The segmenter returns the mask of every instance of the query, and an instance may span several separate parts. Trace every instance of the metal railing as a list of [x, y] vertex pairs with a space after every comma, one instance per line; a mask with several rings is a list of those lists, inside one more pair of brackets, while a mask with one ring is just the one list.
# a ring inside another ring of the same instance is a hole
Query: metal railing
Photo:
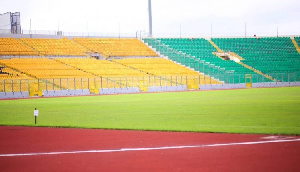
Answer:
[[[188, 87], [192, 87], [202, 85], [229, 84], [237, 84], [249, 82], [246, 78], [245, 74], [238, 74], [224, 73], [226, 74], [221, 74], [210, 77], [203, 75], [183, 76], [185, 75], [177, 76], [149, 76], [139, 77], [135, 76], [123, 77], [109, 77], [87, 78], [51, 78], [27, 80], [13, 79], [0, 79], [0, 92], [25, 92], [23, 91], [33, 92], [55, 90], [75, 90], [86, 89], [93, 90], [90, 92], [104, 88], [123, 88], [138, 87], [142, 91], [146, 92], [149, 87], [158, 86], [174, 86], [187, 85]], [[270, 75], [277, 80], [275, 81], [268, 79], [262, 75], [256, 74], [251, 74], [251, 83], [278, 82], [300, 82], [300, 73], [275, 73]]]
[[[218, 32], [204, 31], [196, 33], [197, 32], [191, 33], [193, 32], [181, 32], [178, 28], [178, 32], [171, 32], [173, 31], [162, 33], [153, 33], [152, 37], [167, 38], [212, 38], [237, 37], [253, 37], [254, 35], [258, 35], [261, 37], [278, 37], [278, 36], [282, 37], [299, 36], [300, 33], [298, 31], [290, 32], [281, 32], [278, 34], [277, 32], [271, 31], [249, 32], [245, 33], [244, 31], [236, 32], [230, 32], [232, 31], [224, 32]], [[54, 36], [87, 37], [99, 37], [122, 38], [128, 37], [133, 38], [139, 38], [144, 37], [142, 38], [148, 37], [149, 34], [146, 31], [138, 30], [136, 32], [126, 33], [110, 32], [112, 33], [104, 32], [90, 32], [85, 31], [81, 32], [46, 30], [21, 30], [22, 35], [45, 35]], [[12, 34], [10, 29], [0, 29], [0, 34]], [[139, 35], [137, 34], [140, 33]]]

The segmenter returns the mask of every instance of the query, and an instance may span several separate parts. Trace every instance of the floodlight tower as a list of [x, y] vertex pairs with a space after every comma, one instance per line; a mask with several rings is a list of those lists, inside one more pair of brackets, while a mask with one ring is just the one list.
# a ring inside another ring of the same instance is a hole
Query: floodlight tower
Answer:
[[147, 36], [152, 37], [152, 13], [151, 4], [151, 0], [148, 0], [148, 5], [149, 19], [149, 35]]

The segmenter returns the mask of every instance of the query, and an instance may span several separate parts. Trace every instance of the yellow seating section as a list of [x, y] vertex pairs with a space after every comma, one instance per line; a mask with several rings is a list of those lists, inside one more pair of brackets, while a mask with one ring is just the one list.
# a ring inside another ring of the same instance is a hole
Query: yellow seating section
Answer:
[[136, 69], [141, 70], [154, 75], [159, 76], [181, 75], [198, 75], [200, 74], [183, 66], [175, 63], [169, 60], [162, 58], [143, 58], [145, 59], [137, 58], [125, 58], [127, 59], [115, 60], [118, 62]]
[[94, 77], [93, 75], [74, 68], [58, 62], [50, 59], [44, 58], [11, 58], [13, 59], [3, 60], [0, 59], [0, 63], [9, 67], [16, 70], [21, 71], [28, 75], [39, 79], [44, 78], [81, 78]]
[[3, 67], [5, 68], [2, 68], [2, 72], [6, 72], [1, 74], [0, 75], [0, 79], [34, 79], [31, 77], [27, 76], [27, 75], [20, 72], [19, 72], [7, 67]]
[[28, 91], [28, 81], [34, 79], [20, 72], [14, 70], [10, 68], [0, 65], [1, 69], [0, 78], [0, 92], [5, 92], [5, 91], [9, 92], [16, 91]]
[[20, 41], [16, 39], [12, 38], [0, 38], [0, 55], [11, 55], [15, 56], [20, 55], [24, 56], [33, 55], [38, 55], [38, 52], [34, 51], [31, 47], [27, 46]]
[[[101, 77], [101, 81], [98, 82], [102, 83], [101, 87], [105, 88], [122, 87], [131, 86], [131, 87], [137, 85], [135, 79], [136, 81], [138, 77], [143, 77], [148, 76], [146, 73], [139, 71], [111, 61], [105, 60], [99, 60], [87, 58], [71, 58], [73, 59], [67, 58], [57, 58], [54, 60], [68, 65], [78, 69], [92, 74], [96, 76]], [[100, 87], [99, 83], [97, 87]]]
[[[27, 91], [32, 88], [42, 90], [71, 89], [91, 89], [121, 87], [138, 87], [146, 92], [149, 86], [189, 85], [210, 84], [219, 84], [220, 82], [164, 58], [150, 58], [158, 55], [152, 50], [138, 39], [97, 38], [74, 38], [74, 41], [67, 38], [57, 39], [47, 39], [25, 38], [16, 39], [12, 38], [0, 38], [0, 55], [18, 55], [47, 56], [87, 56], [87, 53], [92, 52], [100, 53], [104, 57], [128, 57], [120, 60], [99, 60], [88, 58], [57, 58], [53, 60], [46, 58], [22, 58], [0, 59], [0, 64], [4, 73], [0, 75], [0, 91], [14, 91], [18, 90]], [[132, 57], [147, 57], [149, 58], [129, 58]]]
[[71, 58], [73, 59], [67, 58], [56, 58], [55, 60], [68, 65], [73, 66], [73, 67], [87, 72], [97, 76], [106, 77], [116, 77], [135, 76], [147, 76], [147, 74], [130, 68], [107, 60], [99, 60], [87, 58]]
[[[21, 79], [29, 79], [32, 77], [39, 79], [39, 83], [25, 84], [24, 88], [15, 83], [13, 88], [12, 88], [6, 84], [6, 89], [19, 90], [17, 89], [28, 90], [30, 84], [37, 89], [37, 85], [39, 85], [38, 89], [43, 90], [72, 89], [97, 89], [102, 88], [135, 87], [140, 87], [140, 90], [147, 91], [148, 87], [151, 86], [187, 85], [191, 88], [200, 84], [220, 84], [220, 82], [185, 67], [163, 58], [128, 58], [110, 61], [108, 60], [99, 60], [88, 58], [57, 58], [53, 60], [46, 58], [14, 58], [10, 59], [0, 59], [0, 64], [6, 66], [5, 70]], [[0, 89], [3, 88], [3, 82], [2, 85], [0, 83]]]
[[74, 38], [75, 41], [93, 52], [97, 52], [106, 57], [113, 57], [144, 56], [158, 56], [155, 52], [139, 40], [138, 39], [126, 38]]
[[143, 58], [145, 59], [137, 58], [126, 58], [124, 59], [116, 60], [117, 62], [145, 72], [157, 76], [165, 76], [169, 78], [168, 80], [170, 80], [170, 76], [174, 76], [173, 77], [172, 81], [176, 75], [178, 80], [180, 77], [180, 82], [184, 83], [191, 82], [197, 82], [194, 84], [220, 84], [220, 82], [209, 77], [194, 71], [183, 66], [175, 63], [169, 60], [162, 58]]
[[88, 50], [81, 46], [77, 44], [73, 41], [67, 38], [58, 39], [32, 38], [21, 38], [20, 40], [24, 42], [31, 47], [32, 47], [42, 55], [51, 56], [86, 56], [85, 52], [88, 52]]

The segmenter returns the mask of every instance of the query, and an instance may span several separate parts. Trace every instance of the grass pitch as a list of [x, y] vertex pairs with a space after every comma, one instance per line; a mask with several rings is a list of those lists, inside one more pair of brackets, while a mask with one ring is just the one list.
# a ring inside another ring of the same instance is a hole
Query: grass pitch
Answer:
[[[189, 92], [154, 93], [155, 94], [136, 94], [118, 95], [51, 98], [4, 100], [0, 101], [0, 125], [41, 126], [90, 128], [117, 129], [150, 130], [173, 131], [217, 132], [238, 133], [290, 134], [296, 135], [300, 135], [300, 87], [287, 87], [283, 88], [271, 88], [209, 91]], [[34, 107], [38, 109], [40, 113], [38, 117], [37, 125], [34, 124], [34, 118], [33, 113]]]

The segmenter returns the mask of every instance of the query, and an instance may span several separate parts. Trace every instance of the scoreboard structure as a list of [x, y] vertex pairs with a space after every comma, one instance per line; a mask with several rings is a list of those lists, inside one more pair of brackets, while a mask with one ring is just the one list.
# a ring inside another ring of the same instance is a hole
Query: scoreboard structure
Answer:
[[20, 12], [16, 12], [12, 13], [13, 12], [8, 12], [6, 13], [0, 14], [0, 33], [5, 34], [21, 34], [20, 14]]

